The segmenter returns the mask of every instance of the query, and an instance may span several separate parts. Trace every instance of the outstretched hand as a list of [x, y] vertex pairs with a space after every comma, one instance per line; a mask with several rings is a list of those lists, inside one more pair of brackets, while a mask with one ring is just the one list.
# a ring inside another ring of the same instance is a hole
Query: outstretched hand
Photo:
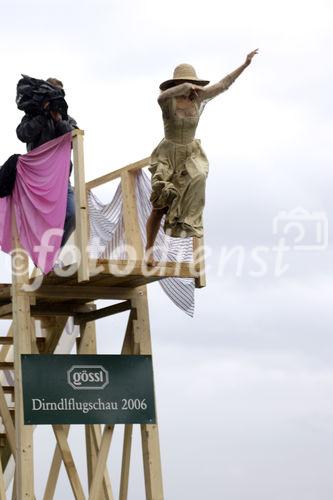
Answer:
[[251, 52], [247, 55], [245, 63], [248, 65], [251, 63], [253, 57], [257, 54], [259, 49], [255, 49], [255, 50]]

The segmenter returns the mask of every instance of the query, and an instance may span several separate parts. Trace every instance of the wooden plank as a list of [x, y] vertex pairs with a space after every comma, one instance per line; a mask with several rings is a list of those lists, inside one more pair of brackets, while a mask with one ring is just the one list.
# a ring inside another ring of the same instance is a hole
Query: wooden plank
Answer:
[[115, 288], [91, 286], [87, 287], [79, 286], [68, 286], [42, 285], [44, 286], [33, 294], [38, 298], [57, 299], [67, 300], [80, 299], [89, 301], [90, 300], [100, 299], [111, 300], [118, 300], [131, 298], [133, 295], [133, 290], [126, 288], [115, 287]]
[[15, 430], [12, 418], [10, 414], [2, 385], [0, 383], [0, 411], [2, 419], [3, 424], [5, 428], [8, 441], [14, 459], [16, 459], [16, 443]]
[[198, 276], [195, 279], [195, 284], [196, 288], [202, 288], [206, 286], [205, 264], [204, 245], [204, 238], [199, 238], [193, 237], [193, 252], [195, 264], [196, 271], [198, 272]]
[[80, 324], [93, 321], [108, 316], [114, 315], [131, 309], [131, 302], [128, 300], [123, 302], [106, 307], [98, 309], [98, 310], [87, 313], [79, 313], [75, 314], [74, 320], [75, 324]]
[[[3, 337], [0, 337], [0, 345], [8, 346], [12, 346], [13, 344], [13, 337], [7, 336]], [[36, 339], [39, 349], [43, 349], [45, 345], [45, 338], [41, 337], [37, 337]]]
[[90, 306], [84, 304], [70, 303], [59, 304], [57, 303], [51, 304], [53, 303], [46, 303], [44, 304], [40, 304], [31, 307], [31, 314], [33, 317], [52, 316], [71, 316], [78, 313], [89, 313], [91, 310]]
[[96, 467], [94, 471], [94, 475], [89, 493], [89, 500], [99, 500], [100, 494], [101, 485], [104, 474], [107, 459], [111, 443], [114, 427], [113, 425], [105, 425], [101, 443], [97, 459]]
[[85, 184], [84, 159], [83, 134], [76, 134], [73, 138], [74, 171], [75, 185], [75, 199], [76, 221], [75, 241], [80, 253], [80, 259], [78, 269], [78, 281], [80, 282], [89, 280], [88, 254], [88, 224], [87, 201], [87, 196]]
[[135, 162], [116, 170], [90, 181], [86, 183], [86, 189], [89, 190], [116, 179], [120, 177], [125, 172], [133, 172], [141, 169], [149, 165], [150, 161], [150, 156], [141, 160]]
[[[193, 262], [159, 262], [153, 267], [147, 267], [143, 259], [139, 257], [135, 260], [97, 260], [89, 259], [89, 265], [91, 270], [96, 268], [98, 265], [99, 271], [99, 276], [102, 274], [117, 277], [121, 283], [121, 278], [127, 278], [131, 276], [143, 276], [149, 278], [150, 276], [171, 277], [183, 277], [185, 278], [196, 277], [198, 273]], [[139, 241], [141, 245], [137, 245], [136, 238], [134, 240], [133, 235], [134, 229], [132, 224], [128, 228], [127, 237], [130, 245], [136, 248], [137, 247], [142, 249], [141, 238]]]
[[85, 497], [82, 486], [73, 458], [71, 451], [69, 447], [66, 432], [62, 425], [52, 425], [53, 429], [57, 442], [60, 453], [67, 472], [74, 496], [76, 500], [85, 500]]

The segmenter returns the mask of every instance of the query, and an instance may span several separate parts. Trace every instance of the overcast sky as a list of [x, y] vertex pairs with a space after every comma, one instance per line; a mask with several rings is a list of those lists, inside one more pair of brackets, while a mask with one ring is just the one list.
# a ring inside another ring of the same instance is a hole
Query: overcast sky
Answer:
[[[159, 83], [171, 77], [174, 66], [185, 61], [194, 65], [200, 77], [215, 82], [243, 63], [247, 53], [259, 46], [259, 55], [226, 93], [207, 104], [197, 132], [210, 161], [205, 218], [205, 242], [210, 248], [208, 286], [196, 293], [196, 314], [192, 320], [174, 307], [157, 285], [150, 285], [150, 307], [165, 493], [166, 500], [331, 500], [333, 496], [333, 434], [332, 245], [315, 241], [315, 224], [321, 224], [325, 231], [333, 213], [332, 188], [332, 44], [333, 6], [328, 0], [232, 1], [83, 1], [0, 1], [1, 83], [1, 163], [13, 152], [24, 152], [24, 145], [16, 139], [15, 129], [22, 115], [15, 107], [15, 88], [22, 72], [38, 78], [56, 77], [64, 81], [70, 113], [85, 131], [87, 180], [149, 155], [163, 135], [161, 115], [156, 101]], [[276, 277], [277, 245], [283, 236], [284, 221], [276, 235], [272, 234], [273, 220], [281, 211], [289, 212], [298, 207], [316, 215], [301, 222], [305, 229], [304, 244], [315, 248], [302, 251], [294, 247], [298, 231], [285, 234], [290, 250], [283, 253], [283, 273]], [[125, 317], [98, 322], [99, 351], [114, 352], [119, 346]], [[51, 446], [52, 434], [43, 427], [37, 441], [36, 498], [41, 498]], [[136, 450], [133, 461], [129, 500], [144, 499], [140, 453]], [[80, 466], [84, 470], [81, 431], [76, 428], [72, 440]], [[73, 498], [64, 474], [55, 500]], [[8, 259], [1, 254], [1, 281], [8, 280]], [[117, 491], [119, 461], [113, 456], [111, 474]], [[118, 453], [122, 434], [118, 429], [112, 451]], [[238, 247], [237, 254], [223, 265], [223, 255]], [[112, 192], [104, 188], [97, 192], [106, 203]]]

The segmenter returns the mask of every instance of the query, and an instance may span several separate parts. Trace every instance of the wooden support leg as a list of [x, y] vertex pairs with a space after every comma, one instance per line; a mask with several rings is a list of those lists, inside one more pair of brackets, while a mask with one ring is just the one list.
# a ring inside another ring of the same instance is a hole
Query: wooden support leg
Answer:
[[[31, 334], [30, 301], [29, 297], [22, 291], [22, 285], [28, 281], [28, 261], [27, 257], [23, 257], [26, 272], [22, 273], [18, 273], [15, 267], [15, 258], [12, 258], [13, 280], [12, 293], [13, 315], [14, 343], [15, 394], [15, 423], [16, 445], [16, 485], [17, 499], [34, 500], [33, 446], [33, 426], [24, 426], [22, 383], [21, 358], [21, 354], [27, 354], [31, 353]], [[19, 246], [16, 239], [16, 249]]]
[[128, 496], [129, 475], [131, 451], [132, 440], [133, 424], [128, 424], [130, 425], [125, 425], [124, 434], [123, 448], [122, 463], [121, 474], [120, 487], [119, 500], [127, 500]]
[[[89, 491], [92, 484], [93, 474], [96, 467], [98, 453], [101, 441], [101, 429], [99, 425], [89, 425], [85, 427], [87, 463], [88, 483]], [[97, 354], [96, 333], [96, 329], [95, 322], [90, 322], [80, 325], [81, 340], [79, 350], [79, 354]], [[109, 475], [106, 466], [103, 478], [103, 493], [101, 497], [106, 500], [113, 500], [113, 495]]]
[[92, 425], [86, 425], [85, 428], [86, 451], [87, 461], [87, 470], [88, 488], [90, 491], [92, 481], [93, 473], [94, 470], [96, 466], [97, 456], [93, 441], [92, 429]]
[[[158, 426], [155, 424], [141, 424], [141, 431], [143, 458], [146, 492], [146, 496], [147, 500], [163, 500], [163, 489], [159, 439]], [[136, 310], [136, 318], [133, 322], [134, 334], [134, 346], [138, 346], [139, 354], [152, 354], [151, 344], [149, 318], [147, 295], [146, 287], [139, 287], [137, 297], [132, 300], [132, 305]]]
[[88, 244], [88, 225], [87, 202], [87, 198], [84, 174], [84, 166], [83, 131], [77, 130], [73, 133], [74, 174], [75, 182], [75, 200], [76, 222], [76, 229], [75, 236], [76, 244], [81, 253], [78, 270], [78, 281], [80, 282], [89, 280], [89, 268], [87, 248]]
[[158, 428], [157, 425], [150, 425], [142, 424], [141, 429], [142, 445], [145, 481], [146, 489], [146, 496], [147, 500], [163, 500], [163, 490], [161, 468], [159, 440]]
[[[122, 462], [120, 483], [119, 500], [127, 500], [128, 496], [129, 475], [130, 467], [131, 449], [132, 441], [133, 425], [129, 424], [124, 426], [124, 434], [123, 447]], [[126, 332], [123, 345], [122, 354], [138, 354], [138, 346], [134, 342], [134, 334], [133, 321], [136, 317], [136, 311], [132, 310], [128, 322]]]

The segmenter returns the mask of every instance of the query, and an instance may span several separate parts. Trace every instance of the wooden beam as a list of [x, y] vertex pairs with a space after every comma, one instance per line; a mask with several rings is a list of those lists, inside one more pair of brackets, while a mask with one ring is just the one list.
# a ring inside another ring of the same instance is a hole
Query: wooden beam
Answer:
[[132, 423], [124, 426], [124, 432], [123, 449], [122, 460], [121, 473], [119, 495], [119, 500], [127, 500], [128, 496], [129, 475], [130, 467], [130, 462], [132, 442], [132, 437], [133, 427]]
[[[158, 428], [157, 425], [141, 425], [142, 446], [146, 496], [147, 500], [163, 500], [163, 488]], [[135, 177], [129, 173], [123, 173], [122, 177], [123, 211], [126, 243], [134, 247], [137, 255], [137, 259], [142, 260], [143, 256], [143, 249], [139, 226], [136, 206]], [[133, 354], [152, 354], [150, 331], [147, 292], [146, 287], [144, 286], [136, 290], [139, 292], [135, 298], [131, 299], [132, 306], [136, 311], [135, 319], [133, 319]], [[126, 487], [125, 481], [123, 486]]]
[[10, 302], [11, 298], [11, 284], [7, 284], [0, 284], [0, 301], [3, 303]]
[[52, 425], [53, 429], [57, 442], [60, 453], [67, 472], [74, 496], [76, 500], [85, 500], [85, 497], [82, 486], [73, 458], [71, 451], [69, 447], [66, 432], [62, 425]]
[[83, 135], [76, 133], [73, 138], [74, 171], [75, 187], [75, 204], [76, 222], [75, 241], [80, 253], [80, 259], [78, 269], [78, 281], [80, 282], [89, 280], [88, 254], [88, 224], [87, 201], [87, 197], [85, 183], [84, 160]]
[[[115, 278], [123, 278], [130, 279], [131, 276], [140, 277], [142, 276], [147, 277], [153, 276], [166, 277], [180, 277], [189, 278], [198, 276], [198, 273], [193, 262], [158, 262], [154, 267], [147, 267], [145, 263], [140, 256], [142, 252], [142, 244], [140, 238], [138, 248], [138, 252], [141, 251], [136, 260], [99, 260], [89, 259], [89, 265], [91, 270], [95, 269], [98, 265], [99, 272], [98, 277], [105, 275], [115, 276]], [[128, 244], [135, 248], [137, 244], [136, 241], [138, 237], [137, 235], [134, 239], [134, 225], [129, 224], [127, 234]], [[124, 221], [126, 217], [124, 212]]]
[[135, 162], [97, 178], [86, 183], [86, 189], [89, 190], [111, 181], [116, 179], [120, 177], [125, 172], [134, 172], [143, 168], [150, 164], [150, 156], [141, 160]]
[[12, 304], [10, 303], [11, 304], [1, 305], [0, 308], [0, 318], [6, 319], [3, 317], [11, 318], [12, 314]]
[[74, 129], [72, 132], [72, 138], [74, 138], [80, 135], [83, 136], [84, 134], [84, 130], [80, 129]]
[[126, 244], [133, 248], [136, 254], [135, 257], [141, 264], [143, 257], [143, 246], [140, 233], [137, 209], [136, 190], [136, 175], [132, 172], [124, 171], [121, 175], [121, 183], [123, 206], [123, 217], [125, 233], [125, 238]]
[[206, 286], [205, 264], [204, 243], [204, 238], [199, 238], [193, 237], [193, 251], [195, 267], [198, 275], [195, 279], [195, 284], [196, 288], [202, 288]]
[[0, 370], [14, 370], [14, 362], [0, 362]]
[[89, 285], [90, 286], [84, 286], [73, 285], [69, 286], [55, 285], [44, 285], [40, 288], [31, 294], [34, 295], [38, 298], [51, 299], [62, 299], [64, 302], [66, 299], [88, 300], [103, 299], [108, 300], [127, 299], [132, 297], [135, 293], [132, 289], [124, 287], [113, 287], [101, 286], [101, 287]]
[[40, 304], [31, 307], [31, 314], [33, 317], [52, 316], [72, 316], [78, 313], [89, 313], [92, 309], [89, 305], [73, 303], [65, 303], [61, 304], [57, 303], [54, 304], [50, 303], [46, 303], [44, 304]]
[[0, 339], [0, 345], [11, 345], [9, 346], [13, 345], [13, 337], [9, 336], [1, 336]]
[[44, 352], [47, 353], [53, 353], [53, 352], [57, 346], [65, 328], [68, 317], [54, 317], [55, 321], [53, 325], [48, 326], [47, 331], [47, 336], [45, 341], [45, 345]]
[[80, 324], [97, 320], [102, 318], [108, 316], [114, 315], [131, 309], [131, 303], [129, 300], [122, 302], [106, 307], [98, 309], [94, 311], [87, 313], [79, 313], [75, 314], [74, 320], [75, 324]]
[[89, 500], [99, 500], [100, 496], [100, 490], [101, 484], [106, 466], [106, 463], [111, 443], [114, 427], [113, 425], [105, 425], [100, 447], [97, 459], [96, 467], [94, 471], [94, 474], [89, 494]]
[[5, 396], [4, 389], [0, 383], [0, 411], [4, 427], [5, 427], [7, 439], [13, 456], [16, 461], [16, 445], [15, 430], [12, 418], [10, 414]]

